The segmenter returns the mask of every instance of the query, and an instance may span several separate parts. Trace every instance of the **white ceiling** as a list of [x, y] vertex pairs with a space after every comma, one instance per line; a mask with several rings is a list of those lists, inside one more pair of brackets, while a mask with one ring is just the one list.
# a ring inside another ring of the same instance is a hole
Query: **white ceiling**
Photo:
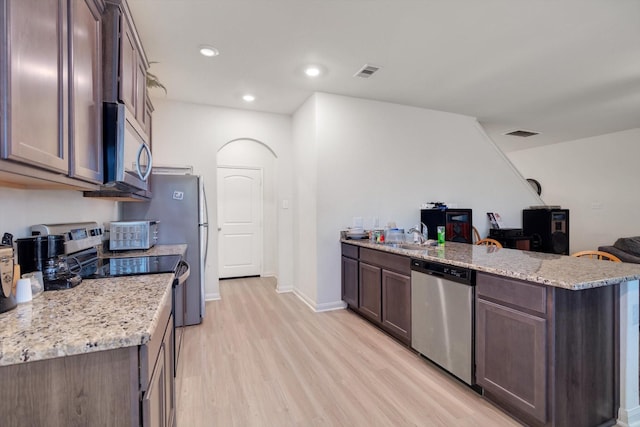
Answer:
[[[640, 0], [208, 0], [128, 0], [149, 60], [159, 62], [150, 68], [168, 89], [167, 99], [277, 113], [291, 114], [314, 92], [318, 91], [410, 105], [477, 117], [492, 138], [505, 152], [640, 127]], [[313, 80], [303, 75], [302, 70], [309, 63], [321, 64], [327, 73]], [[352, 77], [365, 63], [382, 67], [370, 80]], [[206, 58], [197, 53], [200, 44], [209, 44], [221, 51], [218, 57]], [[526, 139], [502, 135], [517, 128], [542, 133]], [[256, 96], [256, 101], [249, 105], [240, 99], [248, 91]], [[154, 89], [151, 96], [165, 98], [164, 92]]]

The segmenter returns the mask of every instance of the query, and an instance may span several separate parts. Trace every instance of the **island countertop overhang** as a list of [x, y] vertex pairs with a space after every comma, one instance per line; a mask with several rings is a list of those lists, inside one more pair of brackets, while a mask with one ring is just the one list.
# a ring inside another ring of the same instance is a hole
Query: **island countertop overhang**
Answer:
[[425, 246], [423, 250], [407, 249], [387, 244], [379, 244], [363, 240], [341, 239], [342, 243], [393, 253], [419, 259], [443, 263], [530, 282], [574, 291], [618, 284], [624, 282], [640, 279], [640, 265], [629, 263], [619, 263], [579, 258], [569, 256], [479, 245], [451, 242], [446, 242], [444, 247], [434, 246]]

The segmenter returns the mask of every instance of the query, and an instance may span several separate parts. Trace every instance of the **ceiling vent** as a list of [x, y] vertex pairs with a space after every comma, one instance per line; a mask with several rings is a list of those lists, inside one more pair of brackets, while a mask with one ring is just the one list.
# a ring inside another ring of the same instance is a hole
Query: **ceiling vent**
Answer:
[[522, 130], [516, 130], [511, 132], [505, 133], [505, 135], [515, 136], [520, 137], [528, 137], [540, 134], [537, 132], [528, 131]]
[[380, 69], [380, 67], [375, 66], [367, 64], [365, 64], [353, 77], [368, 78], [370, 77]]

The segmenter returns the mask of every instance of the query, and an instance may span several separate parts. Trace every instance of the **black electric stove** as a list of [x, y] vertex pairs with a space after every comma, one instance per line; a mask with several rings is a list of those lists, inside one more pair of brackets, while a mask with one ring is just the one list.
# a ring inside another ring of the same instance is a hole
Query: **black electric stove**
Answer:
[[181, 255], [159, 255], [153, 256], [118, 257], [114, 258], [97, 258], [95, 262], [85, 266], [80, 274], [84, 278], [90, 279], [95, 278], [104, 278], [137, 275], [168, 273], [175, 273], [181, 259]]

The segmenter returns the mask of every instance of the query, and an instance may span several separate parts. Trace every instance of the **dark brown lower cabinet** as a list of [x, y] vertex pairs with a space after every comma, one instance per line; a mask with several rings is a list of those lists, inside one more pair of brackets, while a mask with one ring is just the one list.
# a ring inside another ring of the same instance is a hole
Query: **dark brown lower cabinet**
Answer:
[[171, 313], [171, 304], [169, 300], [159, 310], [158, 325], [149, 342], [140, 346], [133, 346], [0, 367], [0, 411], [3, 415], [0, 422], [1, 427], [39, 426], [56, 427], [81, 426], [91, 427], [95, 426], [168, 427], [175, 426], [175, 398], [173, 368], [173, 317]]
[[352, 308], [358, 309], [359, 304], [358, 283], [359, 279], [358, 258], [358, 247], [353, 245], [343, 244], [342, 245], [342, 279], [341, 283], [342, 287], [342, 300]]
[[[411, 336], [411, 300], [410, 257], [403, 256], [367, 248], [360, 248], [358, 263], [358, 304], [357, 311], [366, 318], [392, 335], [403, 343], [410, 344]], [[343, 280], [349, 270], [349, 263], [345, 264], [343, 256]]]
[[476, 290], [476, 381], [484, 390], [485, 397], [504, 409], [527, 425], [550, 427], [598, 427], [615, 425], [619, 403], [617, 320], [618, 316], [615, 296], [619, 287], [611, 286], [575, 291], [541, 285], [478, 272]]
[[[411, 294], [411, 277], [387, 270], [382, 270], [382, 321], [383, 327], [402, 339], [406, 342], [409, 342], [411, 337], [411, 312], [410, 308]], [[407, 302], [409, 302], [409, 306], [407, 308]]]
[[359, 267], [360, 284], [359, 289], [359, 311], [365, 316], [376, 322], [381, 322], [382, 295], [381, 290], [381, 273], [382, 269], [379, 267], [360, 262]]
[[546, 354], [546, 319], [525, 313], [488, 301], [478, 300], [476, 307], [477, 330], [476, 369], [477, 383], [483, 387], [485, 392], [529, 414], [542, 423], [547, 419], [546, 391], [547, 365]]

